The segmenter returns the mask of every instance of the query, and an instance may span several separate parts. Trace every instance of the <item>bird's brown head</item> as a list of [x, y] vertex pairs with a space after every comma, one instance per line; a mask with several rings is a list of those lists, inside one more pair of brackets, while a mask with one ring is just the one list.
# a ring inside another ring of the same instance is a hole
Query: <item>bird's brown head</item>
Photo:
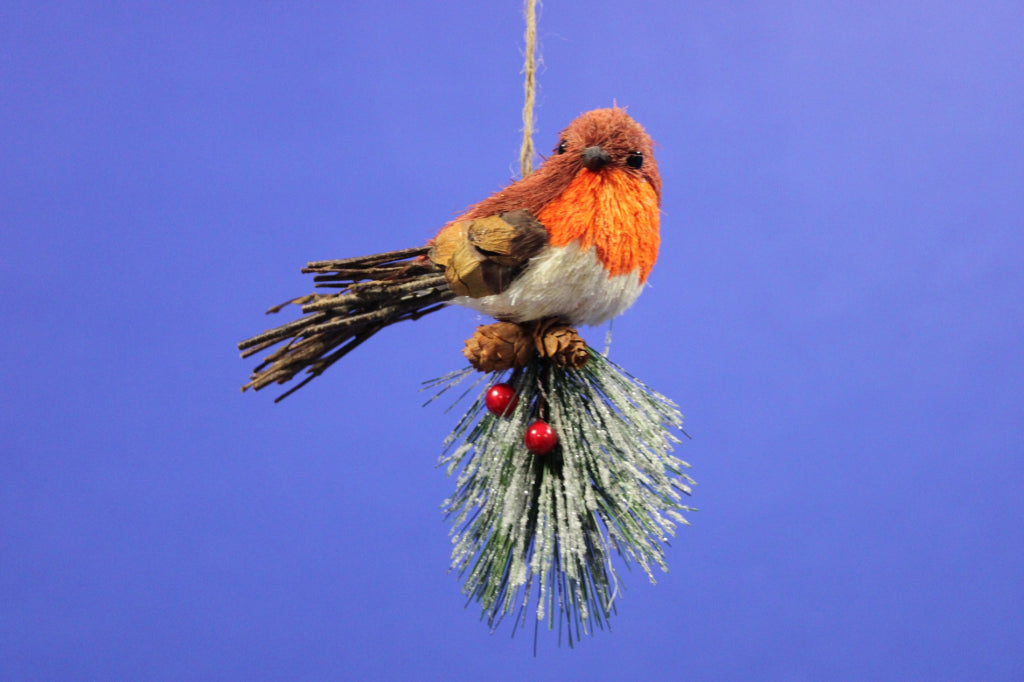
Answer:
[[539, 171], [549, 176], [574, 177], [584, 169], [590, 172], [604, 172], [616, 170], [644, 179], [651, 184], [660, 200], [661, 180], [653, 152], [653, 142], [642, 127], [628, 115], [624, 109], [615, 107], [590, 111], [583, 114], [576, 119], [561, 133], [553, 154]]
[[449, 224], [446, 228], [461, 220], [473, 219], [523, 209], [530, 211], [535, 216], [564, 193], [581, 173], [607, 173], [620, 171], [648, 183], [654, 191], [656, 200], [660, 202], [661, 180], [653, 154], [653, 143], [642, 127], [628, 115], [624, 109], [615, 107], [586, 112], [573, 121], [560, 135], [554, 151], [535, 172], [495, 193], [473, 206]]

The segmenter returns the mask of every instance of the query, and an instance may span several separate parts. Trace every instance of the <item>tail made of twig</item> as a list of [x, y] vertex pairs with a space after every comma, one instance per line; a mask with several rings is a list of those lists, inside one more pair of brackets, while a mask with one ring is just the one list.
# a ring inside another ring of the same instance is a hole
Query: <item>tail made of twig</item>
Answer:
[[244, 359], [281, 343], [285, 344], [272, 352], [254, 369], [249, 382], [241, 388], [258, 390], [272, 383], [284, 384], [306, 369], [308, 375], [276, 399], [280, 401], [309, 382], [384, 327], [405, 320], [414, 320], [440, 309], [455, 295], [449, 287], [443, 271], [427, 257], [429, 246], [348, 259], [311, 262], [301, 271], [314, 274], [315, 287], [339, 290], [331, 293], [315, 293], [293, 299], [269, 309], [267, 313], [276, 313], [290, 304], [300, 305], [304, 317], [269, 330], [242, 342], [238, 346]]

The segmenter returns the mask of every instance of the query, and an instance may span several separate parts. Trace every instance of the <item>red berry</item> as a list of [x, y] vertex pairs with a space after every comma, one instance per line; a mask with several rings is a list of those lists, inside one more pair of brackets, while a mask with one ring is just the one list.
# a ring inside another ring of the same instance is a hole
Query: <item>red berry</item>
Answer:
[[552, 427], [544, 421], [538, 420], [529, 426], [524, 437], [524, 442], [528, 450], [532, 453], [538, 455], [544, 455], [554, 449], [558, 441], [558, 436]]
[[488, 391], [485, 398], [485, 403], [488, 409], [493, 413], [497, 415], [509, 415], [515, 408], [518, 402], [513, 387], [506, 383], [500, 383], [491, 387]]

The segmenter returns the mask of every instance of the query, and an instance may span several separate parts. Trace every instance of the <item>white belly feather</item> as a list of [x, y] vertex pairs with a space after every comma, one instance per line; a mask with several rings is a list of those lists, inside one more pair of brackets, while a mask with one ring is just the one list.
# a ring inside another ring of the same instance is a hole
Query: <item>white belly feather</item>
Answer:
[[611, 277], [598, 260], [594, 248], [581, 253], [576, 240], [563, 247], [549, 248], [531, 260], [524, 270], [507, 290], [499, 294], [479, 298], [457, 297], [455, 303], [478, 310], [495, 318], [518, 322], [558, 316], [575, 325], [598, 325], [624, 312], [640, 294], [643, 287], [636, 272]]

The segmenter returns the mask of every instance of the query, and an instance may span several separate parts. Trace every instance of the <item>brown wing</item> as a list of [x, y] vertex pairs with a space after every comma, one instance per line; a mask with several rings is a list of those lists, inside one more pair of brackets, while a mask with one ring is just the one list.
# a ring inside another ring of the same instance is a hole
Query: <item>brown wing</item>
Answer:
[[502, 292], [508, 287], [527, 261], [538, 253], [549, 242], [545, 227], [524, 209], [499, 214], [456, 223], [440, 233], [434, 243], [430, 258], [434, 263], [445, 268], [445, 276], [451, 288], [457, 295], [477, 298]]

